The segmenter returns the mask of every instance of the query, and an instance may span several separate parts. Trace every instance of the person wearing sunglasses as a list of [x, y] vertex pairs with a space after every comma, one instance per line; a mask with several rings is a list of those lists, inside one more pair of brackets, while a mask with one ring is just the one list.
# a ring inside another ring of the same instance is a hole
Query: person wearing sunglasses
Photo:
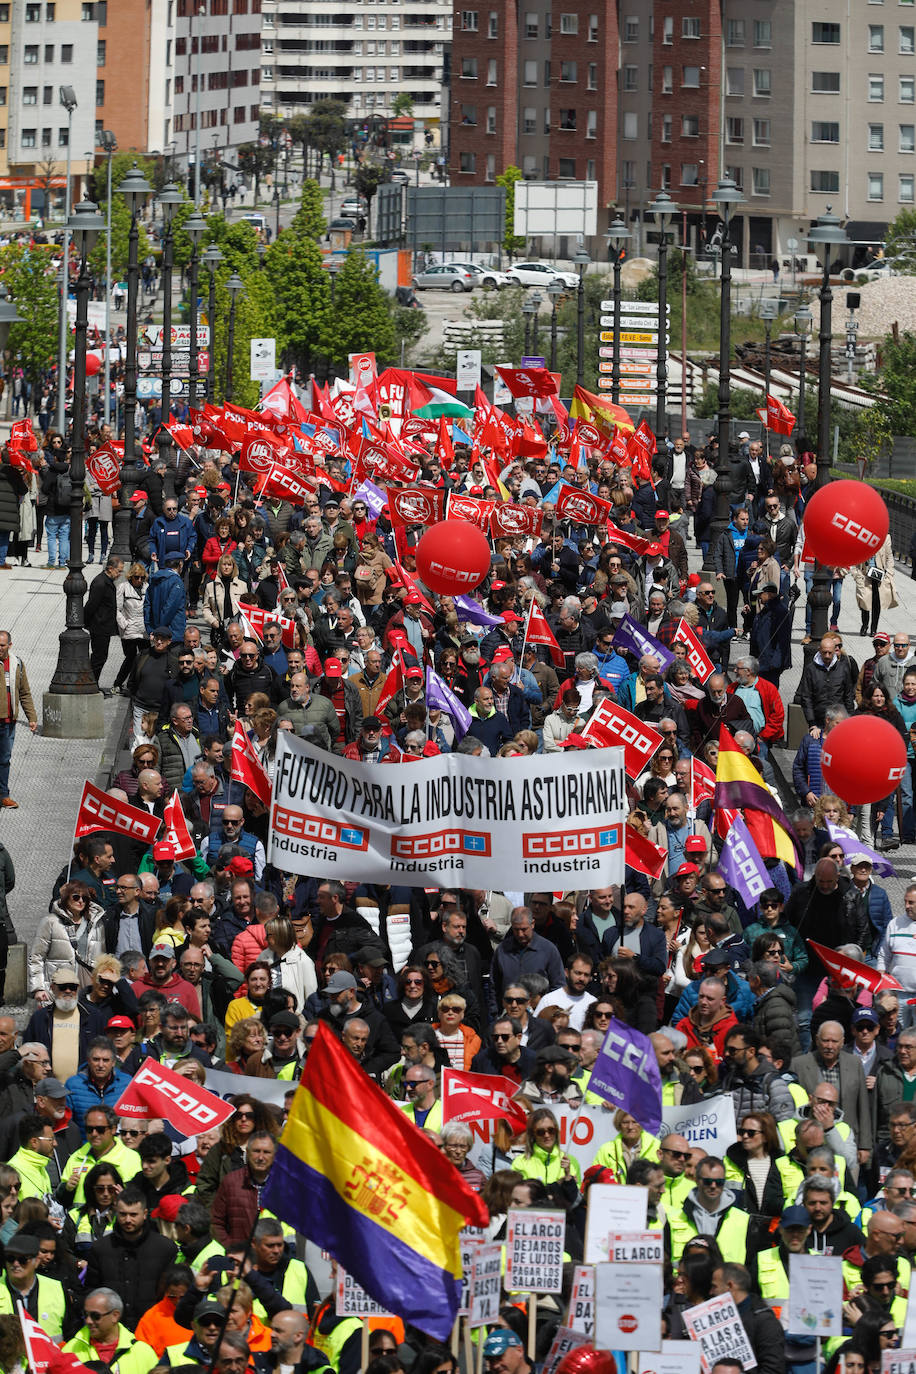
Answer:
[[4, 1272], [0, 1287], [0, 1312], [4, 1315], [15, 1313], [20, 1304], [26, 1314], [38, 1322], [51, 1338], [60, 1338], [69, 1315], [69, 1304], [64, 1286], [58, 1280], [38, 1274], [39, 1242], [37, 1237], [24, 1234], [20, 1231], [5, 1242], [4, 1250]]
[[66, 1205], [81, 1208], [87, 1200], [86, 1183], [95, 1167], [102, 1163], [116, 1171], [120, 1183], [128, 1182], [140, 1173], [142, 1162], [138, 1151], [116, 1135], [118, 1119], [112, 1107], [97, 1105], [87, 1112], [85, 1129], [87, 1141], [71, 1154], [61, 1169], [61, 1184], [57, 1195]]
[[30, 992], [40, 1007], [50, 1006], [52, 999], [50, 988], [52, 976], [58, 967], [70, 968], [74, 962], [74, 951], [79, 957], [77, 964], [77, 980], [81, 988], [91, 986], [91, 969], [98, 958], [106, 952], [103, 907], [92, 900], [92, 894], [87, 884], [78, 880], [65, 883], [51, 905], [49, 913], [40, 920], [29, 954], [29, 976]]
[[121, 1374], [146, 1374], [158, 1362], [156, 1352], [148, 1345], [137, 1339], [129, 1329], [121, 1323], [124, 1305], [122, 1298], [111, 1288], [98, 1288], [87, 1294], [83, 1307], [84, 1324], [72, 1339], [63, 1346], [64, 1352], [74, 1355], [85, 1364], [91, 1361], [113, 1367], [116, 1362]]
[[772, 1218], [781, 1216], [786, 1207], [793, 1203], [804, 1180], [801, 1170], [786, 1157], [775, 1119], [770, 1112], [755, 1112], [740, 1119], [737, 1134], [739, 1139], [726, 1150], [726, 1172], [729, 1180], [743, 1187], [746, 1197], [745, 1205], [754, 1222], [751, 1233], [754, 1244], [759, 1246], [767, 1242]]
[[740, 1200], [740, 1190], [727, 1184], [724, 1161], [716, 1156], [706, 1155], [696, 1168], [695, 1186], [687, 1195], [681, 1209], [669, 1216], [672, 1261], [677, 1262], [689, 1240], [700, 1234], [714, 1236], [725, 1261], [740, 1264], [746, 1264], [751, 1219]]
[[691, 1155], [691, 1147], [685, 1136], [675, 1133], [670, 1133], [661, 1138], [658, 1153], [658, 1161], [664, 1176], [663, 1198], [666, 1214], [670, 1216], [680, 1210], [687, 1195], [694, 1186], [694, 1180], [686, 1175], [686, 1171]]
[[187, 1344], [183, 1342], [166, 1348], [162, 1363], [173, 1368], [184, 1365], [194, 1365], [205, 1368], [212, 1368], [225, 1329], [226, 1321], [226, 1310], [222, 1303], [210, 1296], [198, 1303], [193, 1313], [192, 1338]]

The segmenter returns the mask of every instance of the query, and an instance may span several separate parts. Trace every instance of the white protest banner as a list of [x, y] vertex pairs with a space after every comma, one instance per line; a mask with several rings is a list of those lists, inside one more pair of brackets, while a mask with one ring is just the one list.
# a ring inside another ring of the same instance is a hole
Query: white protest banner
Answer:
[[595, 1270], [593, 1265], [577, 1265], [574, 1272], [570, 1301], [567, 1316], [567, 1327], [591, 1339], [594, 1334]]
[[823, 1339], [843, 1335], [843, 1290], [842, 1257], [794, 1253], [789, 1255], [789, 1294], [787, 1330], [816, 1336]]
[[280, 1107], [284, 1106], [286, 1095], [297, 1087], [297, 1084], [282, 1080], [270, 1080], [237, 1075], [230, 1072], [205, 1069], [205, 1085], [208, 1090], [225, 1099], [241, 1094], [249, 1094], [260, 1100]]
[[467, 1317], [470, 1309], [470, 1296], [471, 1270], [474, 1258], [479, 1247], [485, 1239], [485, 1234], [481, 1228], [465, 1227], [459, 1233], [460, 1257], [462, 1272], [462, 1289], [459, 1301], [459, 1316]]
[[613, 1240], [616, 1236], [646, 1231], [648, 1196], [645, 1187], [624, 1185], [593, 1184], [588, 1190], [587, 1215], [583, 1258], [586, 1265], [608, 1261]]
[[595, 1342], [597, 1348], [644, 1351], [655, 1351], [661, 1348], [661, 1319], [663, 1299], [662, 1265], [598, 1263], [595, 1268], [596, 1311]]
[[[592, 1163], [599, 1148], [616, 1138], [618, 1131], [614, 1124], [614, 1113], [602, 1107], [583, 1106], [578, 1112], [571, 1106], [550, 1104], [559, 1126], [559, 1147], [578, 1163], [582, 1174]], [[493, 1141], [497, 1122], [485, 1119], [465, 1121], [474, 1137], [468, 1160], [489, 1178], [493, 1168]]]
[[737, 1134], [733, 1101], [730, 1095], [721, 1095], [690, 1106], [664, 1106], [662, 1112], [663, 1120], [667, 1133], [683, 1134], [692, 1146], [701, 1146], [709, 1154], [723, 1157], [728, 1147], [737, 1141]]
[[912, 1300], [908, 1296], [904, 1327], [901, 1337], [901, 1347], [907, 1350], [916, 1348], [916, 1286], [910, 1289], [914, 1296]]
[[755, 1368], [757, 1361], [738, 1313], [733, 1297], [730, 1293], [711, 1298], [705, 1302], [684, 1310], [682, 1315], [689, 1337], [699, 1345], [703, 1373], [709, 1374], [718, 1359], [726, 1357], [739, 1361], [745, 1369]]
[[563, 1260], [566, 1221], [564, 1212], [534, 1210], [508, 1210], [507, 1228], [505, 1286], [507, 1292], [559, 1293], [562, 1289]]
[[542, 1374], [554, 1374], [562, 1358], [572, 1350], [587, 1343], [587, 1338], [580, 1332], [567, 1327], [560, 1327], [557, 1331], [553, 1342], [542, 1367]]
[[502, 1246], [498, 1244], [477, 1246], [471, 1268], [469, 1326], [474, 1327], [488, 1325], [496, 1321], [499, 1314], [502, 1279], [501, 1271], [502, 1261]]
[[688, 1341], [663, 1340], [660, 1354], [646, 1353], [640, 1355], [638, 1374], [700, 1374], [700, 1352], [695, 1343]]
[[664, 1258], [663, 1235], [661, 1231], [650, 1230], [631, 1234], [619, 1234], [611, 1237], [609, 1249], [609, 1261], [616, 1263], [663, 1263]]
[[916, 1349], [909, 1348], [885, 1351], [881, 1352], [881, 1374], [916, 1374]]
[[335, 869], [354, 882], [518, 889], [608, 885], [623, 882], [625, 794], [622, 750], [602, 749], [506, 759], [481, 758], [452, 753], [393, 769], [331, 756], [284, 730], [278, 738], [275, 777], [270, 814], [269, 860], [288, 872], [306, 875], [319, 871], [335, 876]]
[[341, 1317], [386, 1317], [392, 1315], [373, 1299], [363, 1289], [342, 1267], [338, 1265], [337, 1274], [336, 1303], [336, 1316]]

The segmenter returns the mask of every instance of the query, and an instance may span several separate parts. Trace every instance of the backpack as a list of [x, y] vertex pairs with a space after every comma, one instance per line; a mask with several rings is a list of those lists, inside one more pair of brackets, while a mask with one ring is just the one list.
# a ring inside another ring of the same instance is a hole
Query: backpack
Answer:
[[69, 472], [65, 474], [57, 474], [55, 477], [55, 500], [58, 505], [70, 507], [72, 499], [72, 484]]

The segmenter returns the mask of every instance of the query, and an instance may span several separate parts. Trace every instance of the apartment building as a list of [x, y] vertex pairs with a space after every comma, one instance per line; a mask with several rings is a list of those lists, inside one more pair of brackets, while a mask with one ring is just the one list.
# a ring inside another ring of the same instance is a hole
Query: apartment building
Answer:
[[435, 130], [444, 116], [452, 22], [450, 0], [352, 0], [345, 5], [342, 0], [262, 0], [261, 57], [261, 102], [263, 109], [285, 117], [305, 110], [316, 101], [329, 98], [343, 102], [350, 118], [392, 114], [395, 97], [404, 92], [412, 99], [414, 119]]

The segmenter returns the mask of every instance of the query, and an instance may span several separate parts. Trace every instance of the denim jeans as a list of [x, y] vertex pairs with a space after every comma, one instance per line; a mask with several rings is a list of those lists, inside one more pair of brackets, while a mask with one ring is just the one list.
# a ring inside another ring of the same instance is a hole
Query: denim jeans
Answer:
[[12, 537], [12, 531], [4, 530], [0, 532], [0, 565], [5, 564], [10, 541]]
[[913, 758], [908, 758], [907, 765], [900, 783], [901, 805], [901, 833], [899, 837], [901, 843], [912, 843], [916, 834], [916, 821], [914, 821], [913, 790]]
[[9, 793], [9, 781], [11, 760], [15, 736], [16, 725], [7, 721], [0, 721], [0, 799], [7, 797]]
[[[840, 609], [842, 585], [842, 579], [831, 579], [831, 588], [832, 604], [829, 624], [838, 624]], [[814, 573], [810, 567], [806, 567], [804, 575], [806, 594], [805, 623], [805, 634], [810, 636], [811, 628], [812, 607], [807, 598], [812, 589]]]
[[63, 566], [68, 562], [70, 553], [70, 516], [56, 515], [48, 515], [45, 519], [45, 525], [48, 559], [48, 564]]

